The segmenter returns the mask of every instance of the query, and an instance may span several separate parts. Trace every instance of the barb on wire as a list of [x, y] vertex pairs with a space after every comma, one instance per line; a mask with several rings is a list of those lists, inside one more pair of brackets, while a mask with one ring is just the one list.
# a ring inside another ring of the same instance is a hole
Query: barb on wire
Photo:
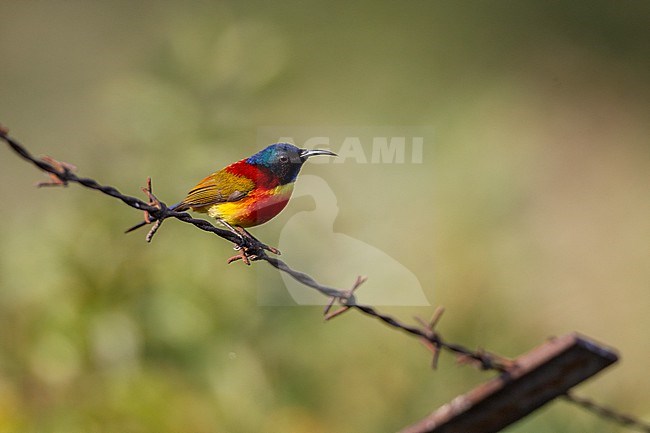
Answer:
[[[148, 210], [144, 210], [144, 221], [147, 225], [153, 223], [152, 227], [147, 234], [145, 238], [146, 242], [151, 242], [152, 238], [160, 227], [164, 220], [164, 218], [156, 219]], [[147, 196], [149, 200], [148, 205], [153, 207], [159, 210], [166, 209], [164, 203], [160, 202], [157, 197], [153, 194], [152, 183], [151, 177], [147, 177], [146, 186], [141, 189]]]
[[[444, 350], [455, 355], [460, 364], [471, 364], [483, 370], [491, 370], [505, 373], [514, 366], [513, 361], [480, 349], [473, 350], [461, 345], [445, 341], [436, 328], [445, 309], [438, 307], [429, 322], [416, 318], [420, 326], [409, 325], [391, 316], [378, 311], [375, 307], [358, 303], [355, 296], [356, 292], [367, 279], [359, 276], [349, 290], [341, 290], [320, 284], [309, 275], [293, 269], [283, 261], [267, 255], [263, 244], [254, 238], [241, 238], [228, 230], [218, 228], [208, 221], [194, 218], [186, 212], [177, 212], [170, 209], [154, 195], [150, 178], [147, 179], [147, 185], [142, 190], [148, 198], [148, 202], [123, 194], [115, 187], [103, 185], [90, 178], [80, 177], [73, 173], [77, 168], [69, 163], [58, 161], [48, 156], [40, 158], [35, 157], [22, 145], [8, 135], [8, 130], [0, 125], [0, 136], [17, 154], [49, 175], [49, 182], [41, 182], [37, 186], [66, 186], [70, 183], [76, 183], [120, 200], [127, 205], [144, 212], [144, 223], [153, 225], [146, 237], [147, 242], [151, 240], [165, 219], [173, 218], [218, 236], [245, 250], [248, 258], [252, 261], [264, 261], [278, 270], [287, 274], [300, 283], [317, 291], [330, 300], [324, 312], [325, 320], [330, 320], [350, 310], [354, 309], [363, 314], [377, 319], [392, 328], [418, 338], [432, 353], [432, 367], [436, 368], [440, 352]], [[647, 426], [633, 418], [599, 406], [586, 399], [581, 399], [568, 394], [567, 399], [599, 415], [616, 421], [622, 425], [646, 428], [641, 431], [650, 431]], [[340, 307], [332, 312], [335, 303]]]

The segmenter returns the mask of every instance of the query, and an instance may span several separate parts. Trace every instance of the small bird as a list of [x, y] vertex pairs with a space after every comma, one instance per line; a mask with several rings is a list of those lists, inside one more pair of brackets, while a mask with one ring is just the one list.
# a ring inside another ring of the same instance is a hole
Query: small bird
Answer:
[[[169, 210], [180, 211], [190, 210], [201, 213], [206, 213], [242, 239], [248, 236], [269, 251], [278, 254], [277, 250], [261, 243], [245, 229], [265, 223], [277, 215], [285, 208], [292, 194], [294, 183], [303, 164], [309, 157], [319, 155], [338, 156], [329, 150], [315, 150], [301, 149], [289, 143], [275, 143], [247, 158], [234, 163], [206, 177], [193, 188], [182, 201], [170, 207]], [[148, 224], [144, 221], [126, 230], [127, 233]], [[241, 255], [233, 257], [230, 261], [240, 259], [249, 263], [243, 250]]]

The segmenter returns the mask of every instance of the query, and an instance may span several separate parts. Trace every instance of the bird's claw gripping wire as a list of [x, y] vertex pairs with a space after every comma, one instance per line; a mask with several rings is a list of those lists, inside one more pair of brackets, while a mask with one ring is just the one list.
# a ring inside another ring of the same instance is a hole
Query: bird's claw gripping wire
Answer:
[[223, 224], [240, 237], [241, 243], [235, 245], [234, 249], [240, 253], [227, 259], [227, 264], [240, 260], [242, 260], [246, 265], [250, 265], [250, 261], [261, 260], [265, 255], [264, 251], [268, 251], [279, 256], [281, 254], [279, 250], [273, 247], [267, 245], [260, 241], [254, 236], [242, 227], [236, 226], [232, 226], [228, 224]]
[[250, 265], [250, 262], [263, 259], [266, 255], [264, 252], [265, 250], [275, 254], [279, 255], [280, 251], [275, 248], [262, 243], [254, 238], [251, 239], [242, 237], [242, 243], [234, 245], [234, 249], [240, 252], [227, 260], [227, 264], [240, 260], [242, 260], [246, 265]]
[[249, 262], [254, 261], [259, 259], [259, 255], [249, 253], [246, 247], [237, 246], [234, 248], [240, 252], [226, 260], [228, 264], [241, 260], [247, 265], [252, 264]]

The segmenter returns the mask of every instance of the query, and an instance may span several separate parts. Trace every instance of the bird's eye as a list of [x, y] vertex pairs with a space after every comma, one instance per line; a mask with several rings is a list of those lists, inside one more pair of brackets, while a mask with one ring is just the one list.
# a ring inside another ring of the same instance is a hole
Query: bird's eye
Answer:
[[282, 163], [287, 163], [289, 161], [289, 157], [285, 155], [283, 155], [279, 157], [279, 161]]

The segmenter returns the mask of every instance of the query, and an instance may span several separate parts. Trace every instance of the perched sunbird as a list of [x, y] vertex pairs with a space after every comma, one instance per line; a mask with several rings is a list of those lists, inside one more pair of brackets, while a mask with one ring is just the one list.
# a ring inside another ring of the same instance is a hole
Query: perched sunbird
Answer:
[[[214, 218], [242, 239], [247, 236], [257, 240], [244, 229], [265, 223], [280, 213], [286, 206], [292, 194], [294, 183], [303, 164], [309, 157], [319, 155], [338, 156], [329, 150], [315, 150], [301, 149], [289, 143], [275, 143], [247, 158], [234, 163], [206, 177], [193, 188], [181, 202], [169, 207], [170, 210], [179, 211], [190, 210], [201, 213], [205, 213]], [[141, 222], [126, 231], [127, 233], [147, 224], [147, 222]], [[279, 253], [273, 248], [267, 247], [271, 252]]]

